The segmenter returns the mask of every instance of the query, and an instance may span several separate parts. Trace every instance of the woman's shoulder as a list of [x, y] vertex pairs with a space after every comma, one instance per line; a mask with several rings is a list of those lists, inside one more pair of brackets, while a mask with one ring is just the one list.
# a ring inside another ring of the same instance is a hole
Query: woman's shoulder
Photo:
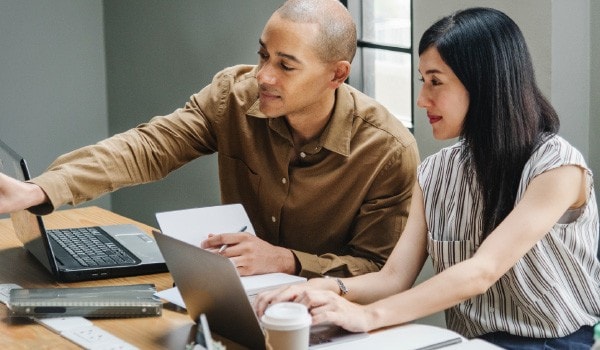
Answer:
[[464, 150], [462, 140], [452, 145], [441, 149], [437, 152], [425, 158], [420, 164], [417, 172], [420, 179], [435, 177], [441, 174], [446, 174], [443, 176], [450, 176], [455, 173], [458, 172], [466, 158], [461, 155]]
[[524, 170], [529, 170], [536, 174], [565, 165], [575, 165], [580, 166], [586, 169], [588, 168], [584, 158], [580, 151], [561, 136], [557, 135], [550, 135], [541, 141], [538, 147], [535, 149], [526, 165]]
[[556, 161], [565, 160], [563, 161], [583, 160], [581, 153], [577, 148], [572, 145], [565, 139], [558, 135], [554, 134], [552, 135], [548, 135], [543, 138], [539, 145], [532, 154], [532, 159], [539, 159], [548, 158], [555, 159]]
[[422, 166], [426, 166], [427, 164], [440, 163], [445, 163], [456, 158], [460, 158], [460, 156], [464, 150], [463, 143], [462, 141], [458, 141], [458, 142], [452, 145], [443, 148], [431, 155], [426, 157], [421, 163]]
[[544, 149], [554, 149], [564, 147], [569, 147], [567, 148], [574, 147], [565, 139], [557, 134], [542, 134], [540, 138], [540, 142], [538, 144], [536, 151], [541, 148]]

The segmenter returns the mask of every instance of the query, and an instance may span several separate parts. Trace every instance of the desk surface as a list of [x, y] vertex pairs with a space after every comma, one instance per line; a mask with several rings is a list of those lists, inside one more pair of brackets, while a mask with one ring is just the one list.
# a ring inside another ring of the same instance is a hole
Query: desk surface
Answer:
[[[153, 283], [159, 291], [171, 288], [173, 281], [169, 273], [165, 273], [82, 282], [68, 283], [57, 283], [46, 269], [24, 249], [15, 235], [10, 219], [0, 219], [0, 283], [15, 283], [26, 288], [59, 287], [83, 287], [148, 283]], [[170, 304], [165, 304], [161, 317], [136, 318], [92, 319], [94, 325], [105, 330], [140, 349], [183, 349], [194, 325], [188, 315]], [[26, 319], [20, 318], [10, 319], [7, 307], [0, 303], [0, 349], [78, 349], [79, 347], [44, 327]], [[48, 228], [75, 227], [128, 223], [135, 224], [151, 235], [152, 227], [148, 226], [98, 207], [87, 207], [56, 212], [45, 217], [44, 222]], [[445, 337], [449, 336], [444, 329], [428, 326], [414, 326], [392, 328], [389, 332], [376, 332], [367, 339], [358, 342], [352, 347], [347, 347], [350, 343], [340, 344], [337, 348], [349, 349], [370, 347], [376, 344], [379, 349], [399, 349], [397, 344], [402, 343], [410, 348], [407, 341], [418, 336], [421, 340], [430, 338], [434, 333], [439, 333]], [[216, 339], [222, 341], [229, 350], [241, 349], [239, 345], [214, 335]], [[490, 349], [494, 347], [482, 347], [480, 342], [471, 348]]]
[[[23, 249], [22, 245], [15, 235], [10, 219], [0, 219], [0, 283], [15, 283], [26, 288], [57, 287], [81, 287], [149, 283], [155, 284], [158, 291], [171, 288], [173, 282], [169, 273], [164, 273], [140, 276], [71, 283], [57, 283], [43, 266]], [[122, 319], [92, 319], [93, 324], [141, 349], [183, 349], [193, 323], [186, 313], [165, 306], [162, 317]], [[78, 349], [79, 347], [42, 326], [23, 319], [11, 319], [8, 315], [8, 309], [4, 304], [0, 304], [0, 349], [19, 348], [25, 349], [42, 348]], [[48, 228], [87, 226], [110, 224], [133, 223], [150, 234], [152, 227], [140, 223], [103, 209], [96, 207], [88, 207], [54, 212], [43, 219]]]

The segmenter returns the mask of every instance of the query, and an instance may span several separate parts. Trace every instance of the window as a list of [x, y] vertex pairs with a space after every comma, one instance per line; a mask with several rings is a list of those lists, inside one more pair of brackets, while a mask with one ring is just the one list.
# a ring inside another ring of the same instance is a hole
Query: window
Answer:
[[412, 100], [412, 79], [413, 75], [412, 62], [412, 0], [340, 0], [347, 6], [357, 25], [358, 43], [358, 50], [353, 62], [349, 83], [366, 94], [374, 98], [385, 106], [406, 126], [412, 129], [413, 125]]

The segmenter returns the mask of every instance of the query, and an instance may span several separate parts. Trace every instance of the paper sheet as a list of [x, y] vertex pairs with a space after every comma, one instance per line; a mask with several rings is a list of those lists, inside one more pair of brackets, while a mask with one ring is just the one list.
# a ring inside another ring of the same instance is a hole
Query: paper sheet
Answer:
[[156, 217], [162, 233], [193, 245], [200, 246], [200, 243], [207, 238], [210, 233], [218, 234], [223, 233], [231, 233], [238, 232], [245, 227], [244, 232], [255, 233], [254, 229], [244, 208], [241, 204], [231, 204], [208, 207], [188, 209], [156, 213]]

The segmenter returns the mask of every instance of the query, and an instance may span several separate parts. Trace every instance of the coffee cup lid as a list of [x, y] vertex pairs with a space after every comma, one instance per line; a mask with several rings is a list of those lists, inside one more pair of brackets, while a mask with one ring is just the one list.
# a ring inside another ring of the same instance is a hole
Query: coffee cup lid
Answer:
[[264, 326], [273, 330], [292, 330], [302, 328], [311, 325], [311, 318], [305, 305], [292, 302], [281, 302], [283, 303], [278, 303], [271, 306], [267, 309], [261, 319]]

